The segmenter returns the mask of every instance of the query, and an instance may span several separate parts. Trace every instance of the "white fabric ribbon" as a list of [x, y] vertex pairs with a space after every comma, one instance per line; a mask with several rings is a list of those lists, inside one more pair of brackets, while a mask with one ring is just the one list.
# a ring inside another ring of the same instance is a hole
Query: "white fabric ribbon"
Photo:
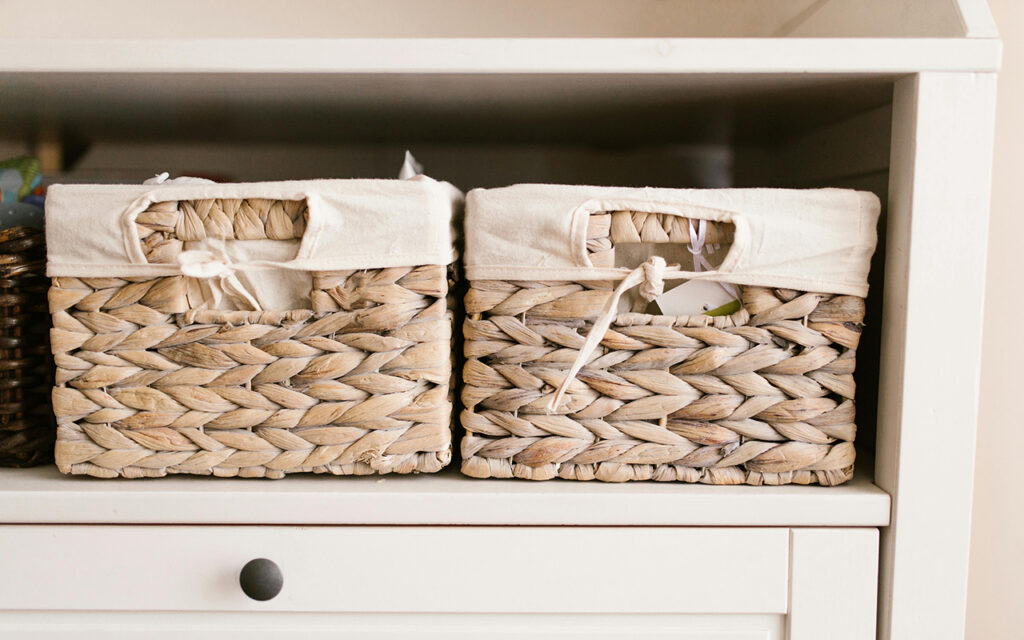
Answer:
[[[693, 257], [694, 268], [693, 269], [694, 273], [700, 273], [705, 270], [713, 270], [712, 266], [705, 256], [704, 252], [707, 228], [707, 221], [701, 218], [696, 229], [692, 219], [688, 219], [690, 242], [686, 247]], [[726, 283], [719, 281], [714, 281], [730, 296], [738, 300], [740, 297], [736, 288]], [[717, 251], [718, 245], [714, 245], [713, 250]]]
[[549, 412], [554, 412], [561, 401], [569, 386], [589, 359], [600, 343], [604, 339], [611, 324], [617, 315], [619, 301], [625, 292], [639, 285], [639, 294], [646, 300], [650, 301], [663, 294], [664, 288], [664, 280], [667, 270], [678, 269], [677, 265], [667, 266], [663, 257], [653, 256], [629, 273], [618, 286], [605, 304], [599, 317], [592, 327], [571, 368], [547, 407]]
[[239, 270], [257, 270], [278, 267], [282, 265], [269, 262], [255, 262], [233, 263], [224, 250], [190, 250], [179, 253], [178, 262], [182, 275], [202, 280], [215, 308], [219, 307], [221, 301], [225, 293], [239, 308], [248, 307], [249, 310], [258, 311], [263, 310], [255, 297], [249, 292], [239, 280], [235, 272]]

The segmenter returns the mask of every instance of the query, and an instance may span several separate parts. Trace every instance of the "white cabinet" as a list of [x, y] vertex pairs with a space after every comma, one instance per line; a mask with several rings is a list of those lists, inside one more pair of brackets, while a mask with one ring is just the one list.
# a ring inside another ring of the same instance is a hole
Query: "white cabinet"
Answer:
[[[657, 484], [533, 483], [468, 479], [451, 470], [431, 477], [344, 478], [297, 476], [274, 482], [176, 477], [152, 481], [106, 481], [62, 476], [47, 468], [0, 471], [0, 526], [0, 546], [19, 550], [0, 563], [0, 636], [46, 638], [73, 630], [93, 638], [159, 628], [159, 633], [247, 633], [259, 638], [321, 633], [360, 638], [443, 637], [629, 638], [640, 632], [655, 638], [797, 639], [873, 637], [876, 621], [879, 527], [889, 523], [890, 497], [862, 476], [831, 490], [795, 485], [771, 488]], [[239, 586], [240, 569], [255, 557], [273, 559], [285, 577], [281, 594], [265, 603], [248, 599]], [[260, 623], [242, 614], [260, 612]]]
[[[0, 565], [0, 629], [53, 633], [69, 628], [126, 630], [158, 620], [163, 629], [252, 629], [251, 620], [229, 612], [275, 612], [271, 627], [255, 629], [260, 633], [351, 631], [352, 637], [399, 637], [413, 629], [454, 636], [502, 631], [509, 637], [621, 637], [642, 630], [653, 637], [808, 638], [868, 638], [874, 634], [879, 526], [889, 523], [890, 496], [862, 476], [831, 490], [795, 485], [771, 488], [658, 484], [534, 483], [468, 479], [451, 470], [431, 477], [345, 478], [296, 476], [273, 482], [185, 477], [129, 482], [63, 477], [51, 468], [0, 471], [0, 522], [0, 545], [22, 551]], [[263, 556], [279, 564], [286, 582], [280, 596], [262, 604], [250, 600], [239, 590], [238, 573], [247, 561]], [[89, 611], [119, 612], [96, 618]]]
[[[6, 548], [22, 549], [0, 565], [0, 628], [25, 637], [52, 632], [91, 611], [113, 612], [130, 622], [129, 612], [151, 612], [150, 621], [195, 625], [196, 618], [184, 619], [180, 612], [200, 613], [228, 629], [252, 626], [246, 619], [211, 613], [255, 612], [335, 614], [336, 628], [360, 635], [359, 623], [397, 613], [413, 622], [411, 627], [389, 619], [379, 638], [404, 629], [456, 634], [509, 632], [503, 622], [521, 626], [545, 619], [551, 627], [536, 636], [581, 637], [582, 630], [566, 622], [583, 614], [598, 614], [608, 619], [607, 637], [626, 623], [690, 635], [721, 633], [722, 637], [779, 638], [784, 623], [790, 638], [871, 638], [874, 632], [878, 537], [876, 529], [573, 527], [393, 527], [27, 526], [0, 526], [0, 539]], [[239, 586], [239, 570], [248, 561], [261, 556], [275, 561], [285, 578], [281, 593], [265, 603], [248, 599]], [[312, 628], [320, 617], [277, 616], [296, 631]], [[476, 622], [466, 629], [454, 613]]]
[[[37, 150], [65, 181], [140, 180], [160, 171], [239, 179], [392, 176], [407, 145], [437, 175], [468, 188], [530, 181], [667, 186], [839, 186], [872, 189], [887, 202], [882, 245], [873, 269], [867, 328], [858, 358], [858, 477], [844, 487], [726, 487], [469, 481], [451, 470], [434, 477], [366, 479], [290, 478], [275, 483], [174, 478], [146, 483], [59, 478], [52, 469], [0, 470], [0, 544], [10, 551], [0, 563], [0, 635], [176, 637], [245, 631], [251, 638], [347, 633], [352, 637], [526, 637], [859, 638], [955, 638], [963, 629], [995, 83], [1001, 48], [983, 0], [580, 0], [292, 1], [284, 13], [273, 3], [148, 2], [113, 0], [100, 12], [85, 3], [45, 0], [33, 6], [47, 18], [44, 31], [12, 5], [0, 6], [0, 152]], [[276, 555], [286, 570], [286, 592], [264, 605], [242, 600], [231, 578], [245, 558]]]

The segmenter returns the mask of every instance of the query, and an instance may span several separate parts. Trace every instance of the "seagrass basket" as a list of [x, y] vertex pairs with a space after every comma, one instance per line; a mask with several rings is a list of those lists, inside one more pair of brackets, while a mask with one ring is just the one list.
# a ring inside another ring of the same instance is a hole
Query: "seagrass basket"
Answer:
[[16, 227], [0, 231], [0, 466], [28, 466], [52, 461], [55, 430], [54, 419], [50, 404], [52, 373], [48, 342], [48, 315], [45, 303], [45, 294], [48, 284], [45, 274], [45, 244], [42, 230], [26, 227]]
[[[841, 484], [852, 477], [855, 454], [854, 370], [879, 204], [875, 195], [851, 191], [667, 190], [524, 185], [469, 193], [466, 210], [468, 291], [465, 301], [462, 472], [473, 477], [620, 481], [646, 480], [736, 484]], [[740, 303], [727, 315], [658, 315], [650, 306], [672, 279], [720, 281], [733, 288]], [[686, 271], [656, 256], [660, 250], [695, 243], [692, 222], [702, 226], [702, 242], [721, 244], [726, 256], [718, 268]], [[621, 253], [636, 256], [639, 247], [642, 264], [621, 266]]]
[[[58, 424], [55, 461], [62, 472], [103, 477], [139, 477], [184, 474], [278, 478], [293, 472], [352, 474], [434, 472], [448, 464], [451, 455], [450, 396], [452, 318], [447, 301], [453, 200], [446, 184], [420, 179], [403, 181], [323, 181], [242, 185], [163, 185], [159, 187], [51, 187], [48, 205], [49, 269], [54, 281], [49, 295], [56, 376], [53, 398]], [[84, 244], [61, 236], [76, 227], [87, 229]]]

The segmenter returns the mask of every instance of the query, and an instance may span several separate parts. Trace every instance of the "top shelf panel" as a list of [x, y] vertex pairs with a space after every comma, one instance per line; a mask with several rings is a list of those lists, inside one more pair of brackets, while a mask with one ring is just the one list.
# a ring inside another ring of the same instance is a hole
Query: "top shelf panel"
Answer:
[[[259, 74], [304, 73], [339, 74], [565, 74], [832, 73], [855, 74], [900, 74], [933, 71], [989, 72], [999, 69], [1002, 45], [996, 38], [447, 38], [255, 39], [223, 38], [201, 39], [61, 39], [50, 37], [28, 41], [12, 38], [0, 39], [0, 74], [68, 72], [75, 73], [236, 73]], [[165, 88], [173, 96], [174, 84]]]
[[[994, 71], [1000, 63], [1000, 43], [985, 0], [521, 0], [290, 0], [287, 12], [274, 2], [179, 0], [172, 9], [154, 0], [107, 0], [101, 13], [88, 3], [59, 0], [38, 0], [35, 12], [24, 12], [16, 5], [0, 4], [0, 72], [321, 73], [815, 73], [913, 73], [923, 71]], [[38, 15], [45, 16], [45, 33], [38, 32]]]
[[37, 0], [31, 13], [13, 5], [0, 8], [0, 37], [30, 37], [38, 33], [40, 23], [53, 39], [84, 38], [190, 39], [195, 38], [650, 38], [907, 37], [951, 38], [995, 36], [995, 31], [983, 0], [515, 0], [290, 0], [285, 12], [277, 2], [179, 0], [171, 6], [152, 0], [107, 0], [100, 12], [91, 3], [56, 0]]

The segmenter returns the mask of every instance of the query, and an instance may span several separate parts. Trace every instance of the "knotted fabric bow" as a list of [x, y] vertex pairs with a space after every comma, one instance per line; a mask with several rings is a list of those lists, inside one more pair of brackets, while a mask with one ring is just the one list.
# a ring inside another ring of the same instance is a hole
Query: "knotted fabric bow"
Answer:
[[[589, 359], [600, 343], [604, 339], [611, 324], [617, 315], [619, 301], [625, 292], [640, 285], [639, 293], [645, 300], [650, 301], [661, 295], [664, 290], [664, 279], [667, 268], [665, 260], [659, 256], [653, 256], [632, 271], [624, 278], [604, 305], [601, 314], [592, 327], [571, 368], [547, 407], [549, 412], [554, 412], [561, 401], [569, 386]], [[678, 265], [673, 265], [672, 269], [678, 269]]]
[[178, 264], [183, 275], [202, 280], [206, 283], [214, 308], [218, 308], [225, 293], [239, 308], [247, 307], [251, 310], [258, 311], [262, 310], [260, 304], [239, 280], [235, 272], [239, 270], [252, 270], [272, 268], [276, 263], [251, 262], [233, 263], [223, 249], [213, 250], [190, 250], [181, 252], [178, 256]]

